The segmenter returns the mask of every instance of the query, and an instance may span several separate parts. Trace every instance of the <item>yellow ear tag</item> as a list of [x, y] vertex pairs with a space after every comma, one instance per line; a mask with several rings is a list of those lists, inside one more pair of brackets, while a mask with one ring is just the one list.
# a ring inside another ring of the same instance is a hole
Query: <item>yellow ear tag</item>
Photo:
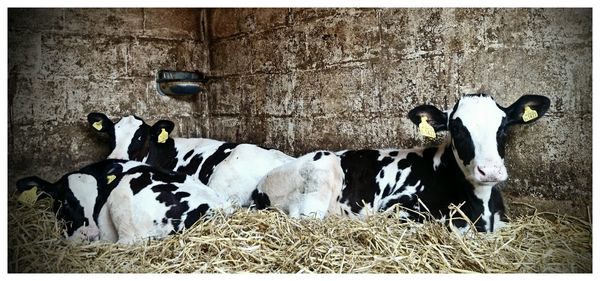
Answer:
[[17, 197], [17, 201], [25, 205], [29, 206], [33, 206], [35, 202], [36, 202], [38, 197], [37, 192], [37, 186], [35, 186], [29, 190], [22, 192], [18, 198]]
[[534, 110], [529, 107], [530, 106], [525, 106], [525, 108], [524, 112], [522, 116], [523, 121], [526, 122], [530, 121], [538, 117], [538, 113]]
[[116, 176], [114, 175], [108, 175], [107, 178], [107, 184], [109, 184], [115, 180], [116, 178]]
[[421, 116], [421, 122], [419, 125], [419, 129], [421, 134], [424, 136], [431, 138], [436, 138], [436, 134], [434, 129], [427, 121], [427, 117], [425, 116]]
[[99, 131], [102, 130], [102, 120], [95, 122], [91, 125], [95, 128], [95, 129]]
[[165, 143], [168, 138], [168, 132], [163, 128], [161, 128], [161, 132], [158, 137], [158, 143]]

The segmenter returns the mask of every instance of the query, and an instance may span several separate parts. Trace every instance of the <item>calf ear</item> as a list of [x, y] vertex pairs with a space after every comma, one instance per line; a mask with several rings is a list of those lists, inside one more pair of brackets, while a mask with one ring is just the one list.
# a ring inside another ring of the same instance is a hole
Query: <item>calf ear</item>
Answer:
[[169, 138], [169, 134], [171, 133], [174, 128], [174, 124], [172, 121], [166, 120], [161, 120], [157, 122], [151, 127], [150, 133], [150, 137], [153, 142], [161, 143], [165, 143]]
[[420, 125], [423, 119], [422, 117], [426, 117], [426, 122], [433, 127], [434, 131], [442, 131], [447, 130], [447, 113], [446, 113], [431, 105], [420, 105], [410, 111], [408, 114], [409, 119], [416, 125]]
[[38, 177], [34, 176], [30, 176], [25, 178], [19, 179], [16, 184], [17, 190], [22, 194], [19, 198], [19, 202], [23, 198], [23, 193], [33, 192], [32, 196], [37, 195], [34, 193], [42, 192], [35, 198], [43, 198], [47, 196], [54, 198], [56, 197], [57, 193], [56, 187], [52, 184]]
[[107, 132], [109, 128], [114, 127], [114, 123], [105, 115], [106, 114], [93, 112], [88, 114], [87, 118], [88, 122], [96, 131], [101, 132]]
[[111, 183], [115, 182], [116, 179], [120, 178], [123, 171], [123, 167], [121, 164], [117, 163], [113, 163], [113, 164], [107, 166], [103, 174], [106, 175], [106, 185], [110, 185]]
[[507, 116], [507, 125], [531, 123], [535, 121], [540, 118], [546, 113], [549, 108], [550, 104], [550, 99], [544, 96], [538, 95], [525, 95], [521, 97], [509, 107], [504, 109]]

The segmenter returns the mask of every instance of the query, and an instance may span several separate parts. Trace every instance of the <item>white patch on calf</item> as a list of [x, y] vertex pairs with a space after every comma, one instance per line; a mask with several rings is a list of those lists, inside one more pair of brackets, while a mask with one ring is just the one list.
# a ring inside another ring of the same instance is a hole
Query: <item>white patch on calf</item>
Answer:
[[225, 195], [231, 201], [242, 206], [246, 206], [250, 204], [252, 193], [263, 176], [270, 172], [273, 169], [293, 160], [294, 158], [275, 150], [266, 150], [255, 145], [247, 144], [240, 144], [234, 148], [229, 156], [215, 167], [212, 175], [207, 185], [212, 188], [220, 194]]
[[494, 214], [494, 227], [493, 231], [496, 231], [506, 226], [506, 222], [502, 221], [501, 218], [499, 211]]
[[75, 198], [76, 198], [83, 209], [84, 215], [90, 225], [85, 225], [75, 230], [73, 234], [68, 240], [77, 240], [81, 239], [86, 240], [95, 240], [99, 237], [100, 233], [96, 224], [93, 218], [93, 213], [96, 200], [98, 194], [97, 189], [97, 181], [93, 176], [86, 174], [76, 173], [68, 176], [68, 181], [69, 187]]
[[435, 172], [441, 163], [441, 158], [445, 150], [445, 145], [441, 145], [437, 147], [437, 150], [433, 158], [433, 169]]
[[128, 116], [123, 118], [117, 123], [114, 126], [115, 142], [116, 146], [107, 158], [110, 159], [120, 159], [129, 160], [128, 149], [133, 140], [133, 136], [143, 123], [141, 120], [137, 119], [133, 116]]
[[[341, 169], [340, 161], [338, 157], [332, 153], [324, 156], [324, 152], [320, 151], [307, 154], [286, 164], [280, 166], [272, 170], [260, 180], [257, 187], [260, 192], [267, 194], [272, 206], [283, 210], [291, 217], [296, 218], [313, 216], [319, 218], [323, 218], [329, 214], [339, 214], [340, 210], [340, 206], [337, 202], [337, 198], [341, 193], [344, 175]], [[313, 160], [318, 152], [322, 156], [317, 160]]]
[[[224, 144], [224, 142], [211, 139], [197, 138], [173, 138], [174, 142], [174, 146], [177, 152], [177, 165], [175, 171], [177, 167], [186, 166], [190, 162], [193, 157], [201, 152], [206, 153], [208, 149], [212, 149], [216, 150], [220, 145]], [[194, 152], [189, 158], [185, 160], [183, 159], [188, 152], [194, 150]]]
[[479, 186], [474, 188], [474, 193], [476, 197], [483, 201], [483, 210], [484, 210], [480, 218], [480, 220], [484, 221], [485, 230], [488, 232], [492, 231], [490, 223], [491, 215], [491, 213], [489, 207], [489, 201], [491, 196], [492, 186]]

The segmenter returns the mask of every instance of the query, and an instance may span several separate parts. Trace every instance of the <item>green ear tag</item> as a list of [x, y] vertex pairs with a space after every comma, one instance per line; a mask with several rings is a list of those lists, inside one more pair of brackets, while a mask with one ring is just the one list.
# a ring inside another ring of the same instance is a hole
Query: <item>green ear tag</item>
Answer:
[[168, 132], [163, 128], [161, 128], [161, 132], [158, 137], [158, 143], [165, 143], [168, 138]]
[[33, 206], [37, 200], [38, 197], [37, 192], [37, 186], [35, 186], [29, 190], [22, 192], [20, 195], [17, 199], [17, 201], [25, 205], [29, 206]]
[[115, 180], [116, 178], [116, 176], [114, 175], [108, 175], [107, 178], [107, 184], [109, 184]]
[[419, 129], [421, 134], [424, 136], [431, 138], [436, 138], [436, 134], [434, 129], [427, 121], [427, 117], [425, 116], [421, 116], [421, 122], [419, 125]]
[[530, 106], [525, 106], [525, 108], [524, 112], [522, 116], [523, 121], [526, 122], [530, 121], [537, 118], [538, 117], [538, 113], [534, 110], [529, 107]]
[[102, 130], [102, 120], [96, 122], [95, 121], [92, 125], [95, 129], [99, 131]]

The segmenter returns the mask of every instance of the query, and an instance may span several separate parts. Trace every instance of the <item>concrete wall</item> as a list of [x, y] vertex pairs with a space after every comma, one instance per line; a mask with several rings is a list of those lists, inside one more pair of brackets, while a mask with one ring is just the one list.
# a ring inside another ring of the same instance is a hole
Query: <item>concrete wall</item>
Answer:
[[202, 95], [192, 99], [175, 99], [157, 95], [154, 83], [156, 70], [161, 68], [208, 71], [208, 47], [203, 27], [204, 11], [196, 9], [8, 9], [9, 75], [9, 176], [14, 172], [35, 173], [55, 181], [62, 174], [103, 158], [108, 154], [108, 146], [98, 144], [99, 139], [87, 125], [86, 117], [89, 112], [98, 111], [115, 118], [131, 114], [146, 118], [153, 122], [160, 118], [176, 120], [180, 134], [200, 136], [206, 129], [206, 104], [203, 100], [206, 96]]
[[[591, 46], [591, 9], [207, 9], [49, 9], [33, 10], [9, 9], [9, 183], [12, 174], [38, 174], [53, 180], [64, 173], [101, 158], [108, 153], [84, 122], [88, 112], [97, 111], [116, 117], [133, 113], [152, 121], [168, 117], [179, 125], [175, 133], [181, 136], [202, 136], [231, 141], [256, 143], [280, 149], [295, 156], [316, 149], [404, 147], [427, 144], [405, 116], [414, 105], [431, 103], [439, 107], [451, 107], [461, 95], [482, 90], [494, 96], [501, 105], [508, 105], [523, 94], [542, 94], [550, 97], [553, 104], [546, 117], [532, 125], [512, 128], [505, 155], [511, 179], [504, 186], [506, 194], [518, 196], [530, 195], [562, 200], [568, 199], [581, 207], [591, 202]], [[159, 96], [154, 89], [154, 72], [162, 67], [209, 72], [213, 77], [208, 93], [192, 99], [179, 100]]]
[[414, 105], [429, 103], [445, 108], [452, 106], [461, 95], [482, 90], [494, 96], [501, 105], [507, 106], [523, 94], [542, 94], [551, 97], [552, 106], [546, 117], [532, 125], [513, 128], [507, 144], [506, 159], [511, 179], [503, 186], [506, 193], [518, 196], [531, 195], [557, 199], [571, 199], [583, 206], [591, 201], [591, 96], [591, 9], [251, 9], [218, 9], [209, 11], [211, 75], [218, 77], [210, 87], [210, 131], [213, 138], [260, 143], [281, 149], [288, 153], [299, 154], [316, 149], [407, 147], [424, 144], [415, 127], [405, 116]]

